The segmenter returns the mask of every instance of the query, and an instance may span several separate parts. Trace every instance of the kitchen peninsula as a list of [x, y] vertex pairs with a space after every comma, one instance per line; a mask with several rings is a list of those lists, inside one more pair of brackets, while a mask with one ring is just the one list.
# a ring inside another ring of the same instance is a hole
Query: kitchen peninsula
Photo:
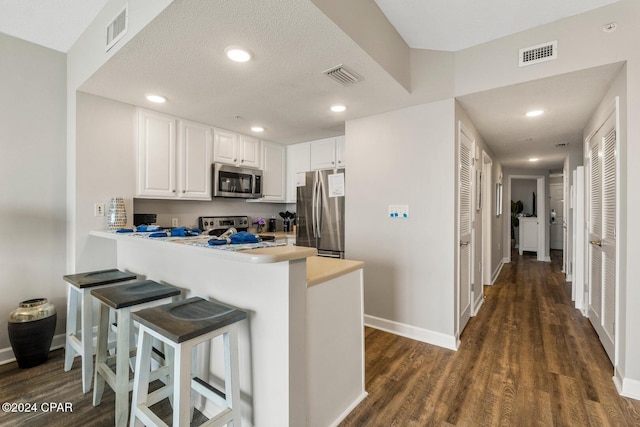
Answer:
[[[366, 395], [364, 388], [364, 367], [362, 262], [317, 257], [314, 248], [285, 245], [237, 251], [223, 250], [206, 246], [206, 236], [190, 238], [152, 238], [94, 230], [92, 238], [114, 239], [118, 267], [153, 280], [182, 288], [187, 296], [199, 296], [225, 302], [248, 312], [249, 318], [240, 328], [240, 384], [244, 425], [320, 426], [337, 425]], [[211, 345], [210, 363], [198, 365], [199, 373], [214, 385], [224, 371], [221, 342], [214, 340]], [[207, 406], [201, 409], [207, 417], [216, 413], [215, 408]], [[200, 348], [202, 355], [210, 349]]]

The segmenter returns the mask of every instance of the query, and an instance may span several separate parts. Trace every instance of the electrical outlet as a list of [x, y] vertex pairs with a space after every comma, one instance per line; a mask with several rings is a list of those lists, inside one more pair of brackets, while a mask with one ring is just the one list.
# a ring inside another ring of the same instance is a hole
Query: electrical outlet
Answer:
[[103, 217], [105, 214], [105, 207], [104, 203], [95, 203], [94, 206], [94, 216], [97, 217]]
[[172, 219], [171, 223], [172, 227], [178, 227], [178, 218], [172, 218]]

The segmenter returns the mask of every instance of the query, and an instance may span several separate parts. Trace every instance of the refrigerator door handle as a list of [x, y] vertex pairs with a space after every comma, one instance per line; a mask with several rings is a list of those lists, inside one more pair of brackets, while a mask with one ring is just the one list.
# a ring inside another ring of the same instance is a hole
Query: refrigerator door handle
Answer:
[[322, 222], [321, 218], [322, 210], [323, 185], [318, 172], [317, 187], [318, 188], [317, 193], [316, 207], [317, 211], [316, 216], [316, 227], [315, 232], [320, 239], [321, 233], [321, 226]]
[[312, 220], [313, 238], [317, 238], [316, 232], [317, 228], [317, 201], [318, 181], [314, 179], [314, 185], [312, 195], [312, 201], [311, 199], [312, 205], [311, 209], [312, 211]]

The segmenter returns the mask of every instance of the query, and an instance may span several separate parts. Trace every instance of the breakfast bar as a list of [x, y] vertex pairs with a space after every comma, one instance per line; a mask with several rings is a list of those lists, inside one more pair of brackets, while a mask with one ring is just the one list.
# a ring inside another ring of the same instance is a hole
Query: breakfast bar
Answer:
[[[239, 335], [240, 380], [243, 425], [264, 426], [316, 426], [337, 425], [366, 395], [364, 387], [363, 294], [363, 262], [316, 257], [316, 249], [283, 244], [243, 250], [226, 250], [207, 246], [205, 237], [156, 239], [133, 234], [93, 231], [92, 237], [116, 240], [117, 267], [148, 279], [182, 288], [187, 296], [198, 296], [231, 305], [248, 312], [248, 320], [241, 323]], [[213, 339], [210, 345], [200, 347], [199, 351], [212, 355], [197, 367], [199, 376], [213, 384], [219, 381], [224, 371], [221, 340]], [[207, 404], [197, 408], [209, 417], [217, 411]]]

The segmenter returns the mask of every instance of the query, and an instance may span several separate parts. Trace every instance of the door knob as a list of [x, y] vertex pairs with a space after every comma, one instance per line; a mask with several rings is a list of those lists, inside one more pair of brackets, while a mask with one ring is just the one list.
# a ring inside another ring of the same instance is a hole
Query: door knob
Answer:
[[602, 241], [600, 240], [594, 240], [590, 241], [591, 244], [596, 245], [600, 247], [602, 246]]

